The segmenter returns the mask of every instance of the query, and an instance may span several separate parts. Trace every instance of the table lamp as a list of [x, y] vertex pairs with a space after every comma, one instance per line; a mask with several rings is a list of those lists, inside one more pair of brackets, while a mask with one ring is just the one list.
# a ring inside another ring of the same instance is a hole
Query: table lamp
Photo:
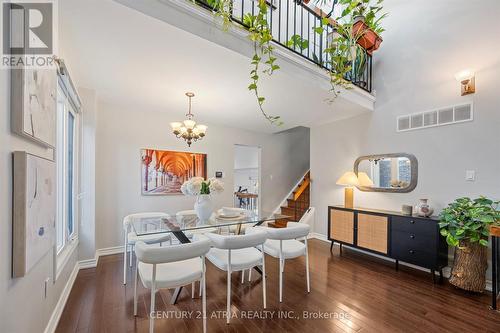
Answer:
[[345, 192], [344, 207], [347, 208], [353, 208], [353, 203], [354, 197], [353, 199], [354, 186], [356, 186], [360, 185], [359, 180], [355, 173], [351, 171], [349, 171], [345, 173], [337, 180], [336, 184], [338, 185], [345, 186]]

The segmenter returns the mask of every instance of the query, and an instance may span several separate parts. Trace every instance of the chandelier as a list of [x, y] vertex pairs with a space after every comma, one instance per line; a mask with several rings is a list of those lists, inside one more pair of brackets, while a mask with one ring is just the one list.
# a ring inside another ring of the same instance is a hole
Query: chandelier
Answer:
[[185, 94], [189, 100], [189, 110], [186, 115], [187, 119], [182, 122], [174, 122], [170, 123], [173, 133], [177, 138], [181, 138], [185, 140], [190, 148], [192, 142], [200, 140], [204, 137], [207, 129], [207, 126], [196, 123], [193, 119], [194, 116], [191, 112], [191, 99], [195, 96], [193, 92], [188, 92]]

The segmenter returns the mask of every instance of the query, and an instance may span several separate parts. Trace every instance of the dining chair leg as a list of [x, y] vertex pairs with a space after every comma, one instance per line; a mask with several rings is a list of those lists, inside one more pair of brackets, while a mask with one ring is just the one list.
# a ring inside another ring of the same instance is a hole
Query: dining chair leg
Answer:
[[193, 300], [195, 297], [195, 282], [192, 282], [191, 287], [192, 291], [191, 294]]
[[205, 269], [206, 271], [205, 260], [205, 256], [202, 256], [202, 279], [200, 282], [200, 290], [202, 290], [202, 305], [203, 325], [203, 332], [206, 333], [207, 329], [207, 325], [206, 304], [206, 274]]
[[231, 315], [230, 308], [231, 304], [231, 251], [229, 248], [228, 252], [228, 256], [227, 275], [227, 308], [226, 312], [227, 318], [226, 323], [229, 324]]
[[245, 274], [245, 270], [242, 270], [241, 273], [241, 284], [245, 283], [244, 282]]
[[305, 243], [305, 247], [306, 265], [306, 274], [307, 288], [307, 292], [310, 293], [310, 280], [309, 263], [308, 248], [307, 243], [307, 239], [306, 237]]
[[138, 274], [138, 260], [136, 260], [136, 264], [134, 278], [134, 316], [137, 316], [137, 292]]
[[149, 313], [150, 318], [149, 323], [150, 321], [149, 332], [149, 333], [153, 333], [154, 329], [154, 319], [155, 301], [156, 275], [156, 264], [153, 264], [152, 280], [151, 289], [151, 296], [150, 315]]
[[283, 278], [283, 263], [282, 246], [282, 242], [280, 239], [280, 243], [279, 262], [279, 301], [281, 304], [282, 300], [282, 296]]
[[202, 281], [200, 281], [199, 292], [199, 297], [202, 297]]
[[248, 282], [252, 281], [251, 280], [252, 272], [253, 268], [251, 268], [250, 270], [249, 268]]
[[[263, 247], [262, 249], [262, 272], [263, 290], [263, 306], [265, 310], [267, 306], [266, 297], [266, 279], [265, 260], [265, 255]], [[252, 270], [253, 269], [250, 269], [250, 275]]]
[[129, 266], [132, 267], [132, 259], [134, 251], [134, 245], [131, 245], [129, 253], [130, 257], [129, 255]]
[[123, 284], [126, 285], [127, 271], [127, 252], [128, 248], [127, 241], [128, 243], [127, 236], [126, 234], [125, 237], [124, 248], [123, 255], [123, 259], [124, 263], [123, 268]]

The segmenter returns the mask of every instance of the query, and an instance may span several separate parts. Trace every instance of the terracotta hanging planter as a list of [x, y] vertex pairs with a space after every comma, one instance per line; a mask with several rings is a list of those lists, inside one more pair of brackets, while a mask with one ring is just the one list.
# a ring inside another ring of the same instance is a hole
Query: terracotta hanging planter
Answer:
[[377, 50], [380, 46], [383, 40], [378, 34], [369, 28], [363, 20], [358, 20], [353, 24], [352, 32], [353, 36], [359, 36], [357, 43], [366, 50], [368, 54], [372, 55], [373, 51]]

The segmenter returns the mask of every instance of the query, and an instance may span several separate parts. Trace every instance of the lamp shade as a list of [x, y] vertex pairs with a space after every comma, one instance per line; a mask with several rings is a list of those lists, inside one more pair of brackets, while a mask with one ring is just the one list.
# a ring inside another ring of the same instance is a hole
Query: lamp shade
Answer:
[[358, 178], [354, 172], [350, 171], [349, 171], [345, 173], [337, 180], [336, 185], [349, 186], [355, 186], [359, 185], [359, 181]]
[[370, 187], [374, 185], [373, 181], [370, 178], [365, 172], [358, 172], [358, 177], [359, 185], [364, 186]]

